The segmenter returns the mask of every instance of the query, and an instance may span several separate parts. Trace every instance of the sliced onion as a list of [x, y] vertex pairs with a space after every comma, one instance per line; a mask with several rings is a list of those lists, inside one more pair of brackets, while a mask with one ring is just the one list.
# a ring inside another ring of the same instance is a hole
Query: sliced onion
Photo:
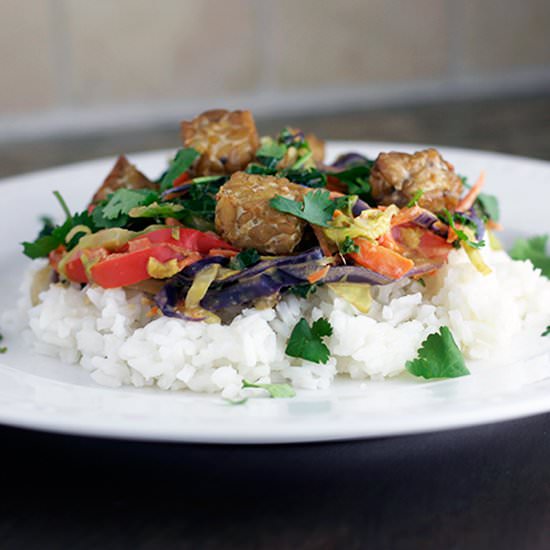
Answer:
[[220, 265], [216, 263], [213, 263], [205, 267], [195, 276], [192, 284], [187, 293], [185, 300], [185, 308], [195, 308], [199, 306], [200, 302], [204, 297], [213, 281], [215, 280], [219, 270]]

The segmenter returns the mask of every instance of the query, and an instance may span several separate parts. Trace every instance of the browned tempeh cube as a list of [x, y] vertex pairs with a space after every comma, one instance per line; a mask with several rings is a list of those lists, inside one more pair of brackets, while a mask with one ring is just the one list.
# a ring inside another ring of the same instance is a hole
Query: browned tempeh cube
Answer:
[[155, 189], [155, 184], [149, 180], [146, 176], [136, 169], [136, 167], [130, 163], [124, 155], [120, 155], [115, 164], [99, 189], [97, 190], [92, 199], [92, 204], [95, 204], [105, 199], [117, 190], [122, 188], [133, 189]]
[[290, 182], [288, 179], [269, 176], [253, 175], [238, 171], [220, 189], [218, 193], [215, 219], [217, 232], [226, 240], [240, 248], [256, 248], [260, 253], [275, 254], [290, 254], [301, 240], [306, 223], [292, 215], [277, 211], [269, 205], [269, 201], [277, 195], [296, 200], [301, 200], [308, 189]]
[[230, 174], [239, 170], [243, 170], [254, 158], [259, 145], [259, 139], [252, 113], [248, 111], [229, 111], [220, 109], [205, 112], [190, 121], [182, 121], [181, 126], [181, 136], [184, 147], [192, 147], [202, 154], [194, 167], [194, 174], [201, 176], [205, 175]]

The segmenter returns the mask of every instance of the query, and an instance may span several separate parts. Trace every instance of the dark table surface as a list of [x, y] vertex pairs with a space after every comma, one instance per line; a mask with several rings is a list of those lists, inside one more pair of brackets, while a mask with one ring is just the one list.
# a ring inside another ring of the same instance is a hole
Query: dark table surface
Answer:
[[[66, 436], [1, 427], [0, 476], [0, 548], [201, 548], [210, 549], [241, 548], [416, 548], [545, 549], [550, 547], [550, 414], [474, 428], [417, 436], [321, 444], [270, 446], [226, 446], [155, 444]], [[550, 95], [485, 101], [446, 103], [285, 119], [259, 120], [262, 132], [272, 132], [288, 122], [331, 139], [363, 139], [420, 142], [486, 149], [550, 159]], [[122, 152], [177, 146], [177, 123], [173, 126], [0, 145], [0, 172], [1, 176]]]

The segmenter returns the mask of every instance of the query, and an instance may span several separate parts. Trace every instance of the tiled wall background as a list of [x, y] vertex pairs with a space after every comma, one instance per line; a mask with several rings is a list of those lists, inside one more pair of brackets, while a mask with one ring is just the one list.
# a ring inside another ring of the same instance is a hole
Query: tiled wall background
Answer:
[[111, 126], [164, 121], [209, 105], [246, 105], [264, 113], [333, 108], [465, 94], [497, 94], [513, 90], [550, 89], [550, 0], [156, 0], [0, 0], [0, 66], [3, 70], [0, 91], [0, 135], [73, 131], [92, 126]]

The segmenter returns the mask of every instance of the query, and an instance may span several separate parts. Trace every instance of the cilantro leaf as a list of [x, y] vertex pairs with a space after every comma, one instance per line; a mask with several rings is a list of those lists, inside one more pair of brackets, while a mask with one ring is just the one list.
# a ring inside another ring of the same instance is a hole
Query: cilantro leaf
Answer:
[[254, 163], [250, 163], [244, 171], [249, 174], [260, 175], [277, 175], [277, 169], [272, 169], [260, 164]]
[[423, 341], [415, 359], [406, 362], [406, 369], [413, 375], [427, 379], [440, 378], [452, 378], [459, 377], [470, 374], [465, 364], [463, 356], [454, 339], [451, 332], [447, 326], [442, 326], [438, 333], [431, 334]]
[[550, 278], [550, 257], [546, 252], [548, 239], [548, 235], [541, 235], [526, 239], [517, 239], [510, 251], [510, 256], [516, 260], [530, 260], [535, 267], [541, 269], [542, 273], [548, 278]]
[[470, 247], [478, 249], [486, 245], [484, 240], [479, 241], [475, 241], [471, 239], [467, 233], [463, 230], [456, 227], [455, 220], [459, 223], [464, 223], [465, 219], [460, 213], [451, 214], [446, 208], [444, 208], [441, 215], [439, 216], [442, 221], [450, 226], [453, 230], [458, 238], [458, 240], [463, 242]]
[[167, 171], [163, 175], [160, 181], [160, 190], [164, 191], [173, 186], [174, 180], [188, 170], [200, 155], [198, 151], [192, 148], [183, 148], [178, 150]]
[[243, 380], [242, 388], [257, 388], [265, 390], [269, 393], [270, 397], [275, 398], [291, 398], [297, 394], [290, 384], [271, 384], [253, 383]]
[[287, 146], [276, 141], [268, 137], [262, 144], [256, 153], [256, 160], [263, 165], [269, 170], [275, 170], [278, 164], [283, 158], [285, 155], [287, 150]]
[[5, 354], [8, 350], [9, 349], [5, 346], [1, 347], [0, 348], [0, 354]]
[[46, 235], [38, 238], [35, 241], [31, 242], [26, 241], [22, 243], [23, 247], [23, 253], [28, 257], [32, 259], [47, 257], [49, 253], [57, 248], [62, 243], [56, 236], [50, 235]]
[[81, 213], [77, 213], [64, 221], [63, 225], [54, 226], [49, 234], [43, 234], [44, 228], [41, 231], [35, 241], [27, 242], [23, 242], [23, 253], [28, 257], [32, 259], [47, 257], [50, 252], [63, 245], [69, 250], [75, 246], [82, 235], [78, 233], [67, 243], [65, 242], [68, 234], [74, 227], [82, 225], [89, 227], [93, 232], [95, 229], [95, 225], [91, 216], [86, 211]]
[[310, 167], [311, 168], [301, 169], [290, 168], [280, 171], [277, 175], [280, 177], [285, 177], [292, 182], [312, 188], [326, 187], [327, 182], [327, 178], [325, 174], [316, 168]]
[[343, 242], [341, 243], [339, 247], [340, 253], [345, 254], [355, 253], [359, 252], [359, 246], [355, 244], [353, 240], [350, 236], [346, 236]]
[[371, 186], [369, 182], [370, 173], [374, 163], [372, 160], [365, 163], [355, 165], [347, 169], [337, 172], [330, 172], [328, 175], [338, 180], [346, 185], [348, 189], [348, 193], [358, 195], [368, 201], [370, 198]]
[[546, 327], [546, 328], [541, 335], [541, 336], [545, 337], [543, 336], [549, 336], [550, 334], [550, 325]]
[[269, 203], [271, 207], [281, 212], [291, 214], [312, 224], [324, 227], [326, 227], [328, 221], [332, 219], [335, 209], [335, 205], [331, 199], [328, 191], [318, 189], [305, 195], [303, 202], [292, 200], [278, 195], [271, 199]]
[[251, 248], [242, 251], [238, 253], [235, 257], [230, 260], [229, 267], [232, 269], [241, 270], [256, 264], [260, 261], [260, 255], [256, 249]]
[[150, 204], [158, 198], [158, 194], [149, 190], [141, 189], [139, 190], [122, 188], [117, 190], [108, 198], [106, 203], [103, 208], [103, 216], [109, 220], [113, 220], [122, 215], [127, 215], [132, 209], [136, 207]]
[[331, 335], [333, 330], [329, 322], [325, 319], [321, 318], [314, 322], [311, 327], [303, 317], [296, 325], [293, 330], [287, 343], [285, 353], [290, 356], [304, 359], [316, 363], [325, 363], [329, 360], [330, 352], [328, 348], [322, 340], [323, 337]]
[[495, 196], [490, 194], [480, 193], [476, 200], [475, 205], [480, 212], [482, 219], [487, 220], [489, 219], [498, 222], [500, 217], [500, 212], [498, 200]]
[[184, 225], [204, 231], [214, 230], [213, 222], [215, 217], [216, 199], [216, 195], [220, 187], [229, 179], [225, 176], [214, 177], [195, 178], [192, 185], [184, 199], [178, 199], [177, 202], [183, 206], [185, 210], [179, 213], [177, 217]]
[[316, 283], [311, 284], [309, 283], [304, 283], [291, 287], [290, 290], [291, 293], [298, 297], [305, 298], [303, 299], [307, 298], [316, 292], [319, 285]]
[[38, 237], [42, 237], [44, 236], [51, 235], [56, 225], [54, 221], [51, 217], [44, 215], [45, 216], [41, 216], [40, 220], [43, 224], [43, 226], [41, 230], [38, 235]]

